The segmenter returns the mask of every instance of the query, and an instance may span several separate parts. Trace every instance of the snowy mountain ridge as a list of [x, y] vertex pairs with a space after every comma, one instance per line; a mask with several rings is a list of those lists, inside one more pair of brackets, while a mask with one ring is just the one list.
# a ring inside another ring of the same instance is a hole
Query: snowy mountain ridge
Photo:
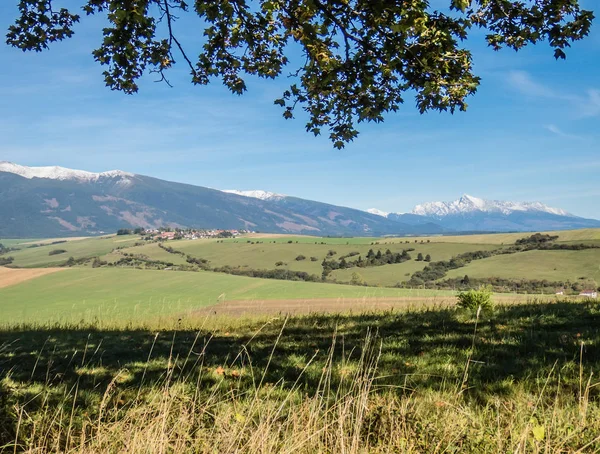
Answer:
[[[492, 200], [488, 200], [479, 198], [465, 194], [458, 199], [450, 202], [429, 202], [415, 206], [410, 214], [438, 219], [453, 215], [460, 215], [482, 213], [509, 215], [516, 212], [546, 213], [561, 216], [577, 217], [564, 210], [548, 206], [540, 202], [519, 202]], [[402, 215], [405, 213], [390, 213], [374, 208], [365, 211], [387, 218], [391, 215]]]
[[388, 217], [390, 213], [375, 208], [371, 208], [366, 210], [368, 213], [380, 216], [387, 218]]
[[450, 215], [463, 214], [476, 212], [495, 213], [500, 213], [506, 215], [516, 212], [542, 212], [562, 216], [573, 216], [564, 210], [557, 208], [550, 207], [540, 202], [519, 202], [492, 200], [488, 200], [475, 197], [465, 194], [457, 200], [450, 202], [431, 202], [418, 205], [413, 209], [412, 214], [439, 218]]
[[222, 190], [222, 192], [233, 194], [246, 197], [255, 198], [262, 200], [278, 200], [286, 197], [285, 195], [279, 194], [272, 192], [261, 190], [249, 190], [245, 191], [239, 190]]
[[39, 178], [58, 180], [74, 180], [82, 182], [95, 182], [102, 178], [133, 177], [134, 174], [118, 170], [109, 171], [97, 173], [79, 170], [70, 169], [58, 166], [34, 167], [23, 166], [10, 162], [4, 161], [0, 161], [0, 172], [12, 173], [28, 179]]

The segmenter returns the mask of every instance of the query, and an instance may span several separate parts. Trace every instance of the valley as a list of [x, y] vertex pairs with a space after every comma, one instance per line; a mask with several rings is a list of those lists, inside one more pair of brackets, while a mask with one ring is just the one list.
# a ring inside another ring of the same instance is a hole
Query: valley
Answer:
[[[179, 317], [207, 307], [243, 302], [246, 307], [269, 305], [271, 313], [276, 308], [269, 301], [281, 303], [279, 309], [285, 311], [287, 302], [303, 305], [310, 310], [346, 311], [362, 307], [376, 307], [384, 301], [391, 307], [452, 303], [456, 290], [492, 285], [499, 300], [517, 302], [541, 297], [553, 299], [558, 291], [576, 298], [582, 290], [598, 288], [600, 280], [600, 229], [540, 233], [543, 247], [529, 239], [539, 237], [520, 234], [500, 234], [407, 238], [326, 238], [262, 234], [222, 239], [156, 240], [144, 235], [120, 235], [68, 240], [29, 240], [6, 242], [7, 251], [0, 256], [6, 260], [5, 284], [0, 286], [0, 303], [5, 323], [56, 321], [73, 323], [86, 320], [151, 320]], [[32, 271], [31, 277], [12, 280], [8, 271]], [[45, 275], [44, 269], [65, 271]]]

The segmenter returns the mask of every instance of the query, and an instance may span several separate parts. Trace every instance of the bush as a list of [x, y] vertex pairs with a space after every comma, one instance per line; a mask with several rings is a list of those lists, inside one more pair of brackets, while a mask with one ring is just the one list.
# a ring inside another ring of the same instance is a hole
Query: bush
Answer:
[[286, 264], [282, 261], [279, 261], [275, 263], [275, 265], [276, 267], [283, 266]]
[[54, 249], [56, 250], [51, 250], [48, 255], [50, 256], [62, 254], [67, 252], [66, 250], [62, 249]]
[[483, 286], [476, 290], [471, 290], [459, 292], [457, 296], [458, 301], [457, 306], [474, 312], [479, 310], [479, 306], [483, 310], [494, 310], [494, 304], [492, 298], [492, 289], [488, 286]]
[[317, 257], [312, 256], [311, 258], [310, 256], [310, 260], [313, 262], [315, 262], [319, 260]]
[[297, 261], [302, 261], [306, 259], [307, 258], [303, 255], [299, 255], [294, 259]]
[[13, 257], [0, 257], [0, 266], [3, 266], [8, 265], [12, 263], [14, 259]]
[[359, 273], [355, 272], [351, 274], [352, 275], [350, 283], [353, 285], [366, 285], [366, 283], [363, 278]]

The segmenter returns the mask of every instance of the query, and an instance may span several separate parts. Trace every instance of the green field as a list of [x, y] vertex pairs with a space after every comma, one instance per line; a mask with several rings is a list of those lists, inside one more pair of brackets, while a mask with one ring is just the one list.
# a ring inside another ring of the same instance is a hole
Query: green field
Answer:
[[[63, 243], [55, 244], [48, 244], [37, 247], [30, 247], [33, 245], [17, 245], [20, 249], [17, 251], [12, 251], [9, 255], [14, 258], [13, 266], [22, 267], [47, 267], [60, 265], [65, 263], [69, 257], [79, 258], [100, 256], [111, 252], [114, 248], [132, 246], [138, 241], [140, 241], [140, 237], [136, 235], [99, 237], [74, 240]], [[50, 252], [61, 248], [67, 252], [56, 255], [49, 255]]]
[[[425, 240], [429, 240], [433, 242], [456, 243], [479, 244], [491, 244], [495, 245], [508, 244], [512, 244], [517, 240], [531, 234], [531, 233], [522, 232], [520, 233], [479, 234], [468, 235], [417, 237], [419, 238], [387, 238], [385, 239], [379, 238], [375, 241], [394, 241], [413, 240], [418, 239], [418, 241]], [[579, 242], [589, 240], [600, 240], [600, 229], [579, 229], [581, 230], [558, 231], [541, 231], [540, 233], [559, 236], [557, 242]]]
[[0, 238], [0, 244], [2, 244], [6, 247], [13, 247], [26, 243], [36, 242], [36, 239], [4, 239]]
[[[337, 252], [331, 259], [338, 259], [342, 256], [355, 252], [365, 257], [370, 249], [384, 253], [388, 248], [393, 252], [400, 252], [404, 249], [415, 248], [410, 254], [415, 260], [418, 253], [431, 255], [432, 260], [446, 260], [460, 253], [481, 250], [492, 250], [499, 246], [493, 245], [440, 243], [391, 243], [384, 241], [377, 244], [322, 244], [314, 239], [310, 242], [289, 243], [284, 237], [274, 240], [262, 239], [254, 243], [241, 239], [221, 243], [211, 240], [172, 241], [167, 244], [174, 249], [196, 257], [208, 260], [213, 267], [227, 266], [254, 269], [275, 269], [277, 261], [285, 262], [280, 268], [306, 272], [320, 276], [322, 271], [321, 263], [327, 256], [329, 251]], [[372, 285], [387, 285], [389, 274], [395, 274], [395, 271], [383, 270], [389, 266], [383, 266], [377, 271], [371, 271]], [[124, 252], [140, 253], [155, 257], [156, 250], [150, 246], [141, 246], [128, 249]], [[426, 262], [415, 262], [405, 267], [415, 271], [425, 266]], [[304, 255], [306, 260], [296, 261], [298, 255]], [[374, 277], [383, 272], [381, 281]], [[346, 274], [341, 274], [339, 279], [345, 279]], [[316, 257], [317, 261], [311, 261], [311, 257]], [[182, 256], [171, 254], [173, 258]], [[399, 280], [395, 280], [391, 285], [396, 284]], [[356, 256], [348, 260], [356, 260]], [[161, 253], [166, 252], [160, 248]]]
[[[369, 244], [375, 242], [382, 244], [386, 243], [388, 244], [408, 241], [412, 243], [417, 242], [430, 240], [432, 242], [478, 244], [491, 244], [495, 245], [506, 244], [511, 244], [529, 234], [525, 232], [520, 233], [492, 233], [464, 235], [441, 235], [417, 237], [412, 236], [406, 237], [362, 237], [340, 238], [301, 236], [284, 236], [280, 235], [269, 239], [268, 234], [256, 236], [251, 236], [251, 241], [261, 241], [266, 240], [284, 243], [290, 240], [297, 241], [300, 243], [313, 243], [316, 241], [334, 245], [343, 244]], [[587, 240], [600, 240], [600, 229], [581, 229], [577, 230], [557, 231], [540, 231], [540, 233], [559, 236], [558, 242], [568, 242], [572, 241], [579, 242]], [[227, 241], [236, 241], [234, 240], [224, 240]]]
[[[178, 265], [187, 263], [185, 257], [177, 254], [172, 254], [159, 247], [158, 243], [151, 243], [141, 246], [135, 246], [126, 248], [126, 249], [114, 251], [108, 254], [101, 256], [101, 259], [113, 263], [122, 258], [124, 253], [134, 254], [147, 257], [152, 260], [161, 261]], [[175, 243], [169, 243], [170, 246]]]
[[98, 319], [104, 321], [147, 320], [159, 317], [171, 317], [223, 301], [242, 300], [265, 300], [331, 298], [411, 297], [432, 297], [438, 295], [448, 295], [452, 292], [420, 290], [363, 287], [318, 283], [260, 279], [209, 272], [180, 272], [109, 268], [93, 269], [75, 268], [33, 279], [16, 285], [0, 289], [0, 311], [2, 315], [1, 323], [41, 322], [45, 321], [72, 322]]
[[357, 273], [367, 285], [378, 286], [386, 286], [391, 287], [408, 280], [413, 273], [422, 269], [428, 263], [411, 260], [403, 263], [380, 266], [378, 267], [352, 268], [333, 271], [330, 276], [331, 280], [345, 283], [350, 282], [354, 273]]
[[[211, 268], [227, 266], [249, 271], [283, 269], [306, 272], [320, 278], [323, 270], [321, 263], [331, 250], [336, 252], [328, 260], [336, 260], [351, 253], [366, 257], [368, 250], [398, 252], [411, 247], [412, 260], [397, 264], [335, 270], [327, 277], [328, 282], [349, 283], [356, 272], [369, 287], [336, 285], [330, 283], [250, 278], [211, 272], [135, 269], [131, 266], [91, 268], [91, 261], [64, 271], [4, 287], [0, 281], [0, 306], [6, 322], [42, 321], [119, 320], [145, 320], [182, 314], [223, 301], [285, 300], [330, 298], [407, 297], [433, 297], [437, 295], [453, 295], [448, 291], [405, 290], [392, 288], [410, 279], [411, 275], [427, 266], [427, 262], [416, 260], [417, 254], [430, 255], [433, 261], [446, 261], [462, 253], [499, 248], [504, 241], [522, 238], [528, 234], [447, 237], [443, 239], [460, 239], [465, 242], [437, 242], [442, 238], [422, 239], [408, 243], [399, 240], [379, 239], [373, 243], [369, 238], [343, 239], [325, 239], [309, 237], [240, 238], [227, 240], [183, 240], [166, 242], [165, 246], [197, 258], [207, 259]], [[537, 251], [521, 252], [473, 261], [464, 267], [449, 271], [443, 279], [468, 277], [484, 279], [494, 277], [516, 280], [570, 281], [595, 287], [600, 280], [600, 248], [575, 251]], [[70, 256], [76, 259], [100, 257], [111, 262], [132, 255], [158, 261], [191, 267], [184, 256], [167, 252], [156, 243], [134, 246], [142, 240], [138, 235], [80, 239], [35, 247], [21, 243], [21, 249], [10, 253], [15, 261], [9, 266], [26, 268], [62, 266]], [[559, 233], [564, 242], [597, 242], [598, 230]], [[66, 249], [65, 254], [49, 255], [53, 249]], [[138, 261], [137, 267], [153, 267]], [[301, 254], [305, 260], [295, 260]]]
[[478, 278], [496, 277], [514, 279], [544, 279], [552, 281], [572, 281], [582, 280], [600, 283], [600, 249], [590, 249], [579, 251], [531, 251], [508, 255], [502, 255], [475, 261], [464, 267], [448, 272], [448, 278], [456, 278], [466, 276]]

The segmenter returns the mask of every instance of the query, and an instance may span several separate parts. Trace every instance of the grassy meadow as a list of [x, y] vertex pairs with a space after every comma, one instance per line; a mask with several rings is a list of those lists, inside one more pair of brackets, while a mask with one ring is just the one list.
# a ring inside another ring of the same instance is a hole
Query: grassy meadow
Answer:
[[[430, 254], [433, 260], [446, 260], [458, 254], [480, 250], [491, 250], [498, 247], [493, 245], [441, 243], [396, 243], [380, 240], [377, 245], [370, 241], [365, 244], [332, 244], [323, 239], [314, 239], [310, 242], [296, 243], [294, 239], [279, 238], [274, 240], [262, 239], [258, 242], [241, 239], [219, 242], [212, 240], [193, 240], [172, 242], [168, 244], [176, 250], [192, 256], [208, 260], [210, 264], [217, 267], [226, 266], [257, 269], [270, 269], [279, 268], [305, 272], [320, 276], [322, 271], [321, 263], [328, 255], [329, 251], [334, 251], [333, 260], [353, 252], [365, 257], [370, 249], [384, 252], [388, 249], [395, 253], [410, 248], [415, 248], [410, 254], [416, 258], [419, 252], [425, 255]], [[144, 254], [158, 259], [159, 255], [165, 259], [164, 250], [154, 245], [146, 245], [127, 249], [125, 252]], [[421, 269], [427, 264], [423, 262], [413, 262], [411, 269], [416, 270]], [[118, 260], [118, 256], [112, 254], [103, 258]], [[175, 254], [169, 254], [173, 259], [186, 260]], [[373, 285], [384, 285], [382, 281], [374, 280]], [[302, 260], [295, 260], [301, 255], [306, 258]], [[278, 262], [283, 262], [283, 265], [276, 266]], [[400, 279], [396, 279], [392, 285], [396, 284]], [[317, 259], [312, 261], [311, 256]]]
[[568, 280], [572, 281], [583, 280], [587, 282], [594, 281], [600, 284], [600, 249], [589, 249], [580, 251], [563, 250], [555, 251], [545, 251], [535, 250], [512, 255], [501, 255], [471, 262], [465, 267], [449, 271], [448, 278], [459, 277], [466, 275], [477, 278], [492, 277], [497, 277], [513, 279], [518, 279], [526, 276], [530, 279], [545, 279], [551, 281]]
[[278, 280], [260, 279], [209, 272], [184, 272], [107, 268], [96, 269], [86, 268], [74, 268], [33, 279], [0, 289], [0, 324], [59, 322], [65, 323], [90, 322], [97, 319], [103, 322], [126, 321], [134, 322], [175, 316], [184, 317], [196, 310], [225, 301], [255, 301], [258, 306], [262, 300], [330, 299], [339, 300], [341, 309], [345, 299], [404, 298], [430, 298], [451, 296], [453, 292], [409, 289], [380, 288]]
[[[449, 235], [441, 235], [418, 237], [365, 237], [343, 238], [323, 238], [308, 236], [287, 236], [281, 235], [272, 238], [267, 234], [251, 235], [251, 239], [261, 241], [265, 239], [271, 239], [272, 241], [283, 242], [290, 240], [301, 242], [310, 243], [316, 241], [323, 241], [329, 244], [369, 244], [373, 242], [386, 243], [390, 243], [421, 240], [434, 242], [478, 244], [493, 244], [497, 245], [506, 244], [510, 244], [523, 237], [524, 233], [485, 233], [481, 234]], [[564, 242], [578, 242], [590, 240], [600, 240], [600, 229], [578, 229], [580, 230], [558, 231], [541, 231], [541, 233], [559, 236], [559, 241]]]
[[533, 302], [523, 305], [498, 307], [495, 311], [478, 315], [450, 308], [339, 315], [317, 314], [299, 317], [257, 317], [245, 320], [202, 317], [175, 322], [104, 325], [20, 326], [0, 329], [0, 451], [37, 453], [164, 452], [330, 453], [594, 453], [600, 449], [600, 308], [597, 303]]
[[[136, 242], [140, 241], [140, 237], [136, 235], [114, 236], [68, 240], [64, 239], [58, 239], [53, 241], [67, 241], [54, 244], [46, 244], [49, 242], [43, 240], [39, 241], [27, 242], [32, 244], [16, 244], [15, 247], [19, 247], [19, 250], [10, 252], [10, 256], [14, 258], [13, 266], [20, 267], [31, 267], [29, 268], [55, 266], [63, 264], [71, 257], [75, 259], [100, 256], [108, 253], [118, 247], [124, 247], [133, 246]], [[50, 255], [50, 252], [55, 250], [64, 250], [65, 252], [55, 255]]]

